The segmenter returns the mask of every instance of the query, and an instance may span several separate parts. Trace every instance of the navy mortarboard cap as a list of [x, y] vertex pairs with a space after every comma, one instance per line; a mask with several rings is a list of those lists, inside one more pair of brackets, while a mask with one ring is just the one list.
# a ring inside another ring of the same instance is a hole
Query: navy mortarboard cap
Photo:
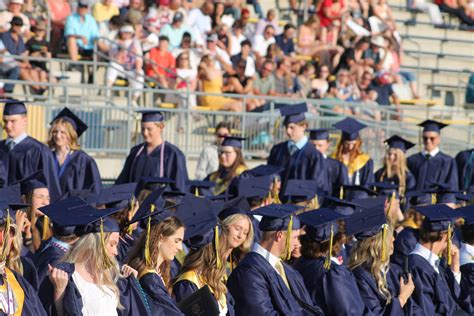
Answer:
[[405, 152], [416, 145], [415, 144], [397, 135], [393, 135], [393, 136], [389, 138], [384, 141], [389, 147], [390, 148], [394, 148], [402, 150], [404, 152]]
[[235, 196], [231, 194], [226, 191], [222, 194], [214, 196], [206, 196], [206, 199], [213, 201], [218, 201], [227, 202], [235, 197]]
[[161, 197], [166, 188], [158, 188], [150, 193], [141, 204], [139, 208], [134, 216], [130, 222], [133, 223], [147, 217], [150, 213], [159, 212], [165, 207], [165, 200]]
[[299, 104], [294, 104], [285, 106], [281, 108], [280, 107], [280, 111], [281, 115], [285, 117], [284, 120], [284, 125], [301, 122], [305, 120], [305, 112], [307, 112], [307, 104], [305, 103], [297, 103]]
[[472, 200], [473, 198], [473, 194], [468, 192], [459, 192], [455, 193], [455, 196], [459, 203], [460, 202], [468, 202]]
[[325, 207], [329, 208], [338, 213], [345, 216], [349, 216], [353, 214], [356, 210], [357, 209], [361, 207], [361, 205], [344, 200], [329, 196], [325, 196], [324, 198], [324, 202], [323, 207]]
[[104, 205], [108, 208], [111, 207], [116, 207], [123, 208], [128, 206], [130, 201], [133, 199], [135, 190], [138, 183], [126, 183], [124, 184], [114, 185], [114, 186], [107, 188], [101, 190], [98, 197], [97, 201], [97, 205]]
[[436, 183], [434, 184], [428, 184], [429, 188], [431, 188], [424, 192], [432, 193], [436, 193], [436, 203], [441, 204], [453, 203], [455, 204], [457, 203], [457, 199], [456, 194], [460, 192], [457, 191], [452, 189], [450, 185], [446, 183]]
[[366, 198], [372, 196], [378, 196], [378, 193], [374, 191], [367, 187], [358, 185], [344, 185], [343, 187], [345, 200], [351, 201], [355, 199], [361, 199]]
[[393, 183], [386, 181], [381, 181], [383, 182], [374, 183], [369, 185], [370, 187], [374, 187], [375, 190], [378, 194], [389, 197], [393, 195], [394, 193], [396, 198], [399, 198], [399, 185], [395, 183]]
[[162, 112], [158, 110], [154, 109], [140, 109], [135, 111], [142, 114], [142, 117], [141, 122], [145, 123], [146, 122], [160, 122], [164, 120], [164, 116]]
[[437, 205], [418, 206], [414, 207], [415, 210], [425, 216], [425, 218], [423, 221], [422, 228], [427, 231], [430, 232], [446, 231], [452, 224], [454, 219], [461, 217], [461, 214], [448, 206], [443, 204], [435, 204]]
[[360, 137], [359, 136], [359, 131], [368, 126], [356, 120], [348, 117], [334, 124], [333, 126], [338, 129], [342, 131], [342, 140], [345, 141], [350, 141], [355, 140]]
[[87, 130], [88, 126], [76, 115], [70, 110], [66, 107], [50, 122], [51, 126], [57, 119], [61, 119], [65, 120], [70, 123], [73, 127], [77, 134], [77, 137], [79, 137]]
[[169, 178], [163, 177], [156, 177], [144, 176], [146, 177], [141, 177], [136, 188], [135, 194], [137, 197], [141, 190], [147, 190], [152, 191], [159, 188], [165, 188], [169, 190], [170, 189], [170, 185], [175, 183], [175, 180]]
[[238, 195], [247, 198], [262, 198], [268, 196], [271, 189], [272, 182], [272, 178], [268, 176], [259, 176], [261, 177], [256, 177], [244, 179], [239, 179], [238, 184]]
[[473, 226], [474, 224], [474, 205], [470, 205], [458, 209], [459, 213], [461, 214], [465, 221], [464, 222], [464, 226]]
[[336, 221], [347, 217], [340, 214], [330, 209], [326, 208], [321, 208], [315, 211], [305, 212], [297, 216], [302, 224], [306, 225], [305, 230], [306, 234], [305, 236], [311, 240], [319, 242], [322, 242], [330, 239], [331, 230], [334, 236], [339, 230], [339, 226]]
[[330, 129], [323, 128], [321, 129], [313, 129], [309, 130], [310, 134], [309, 135], [309, 139], [312, 140], [329, 140], [330, 136]]
[[426, 120], [421, 123], [417, 125], [423, 127], [423, 132], [435, 132], [440, 133], [441, 129], [449, 125], [433, 120]]
[[25, 105], [22, 101], [14, 100], [6, 100], [4, 105], [3, 114], [5, 116], [14, 115], [18, 115], [27, 114], [27, 110]]
[[196, 189], [202, 188], [207, 189], [214, 187], [216, 184], [215, 182], [209, 181], [192, 180], [188, 180], [187, 179], [186, 184], [189, 188], [189, 192], [192, 193], [194, 193]]
[[43, 188], [49, 188], [46, 184], [46, 180], [42, 171], [43, 170], [40, 170], [30, 175], [19, 181], [22, 195], [26, 195], [32, 192], [36, 189]]
[[87, 203], [95, 206], [98, 198], [98, 194], [95, 192], [90, 190], [80, 189], [73, 189], [71, 190], [70, 190], [65, 194], [61, 197], [61, 200], [73, 197], [77, 197], [82, 199], [83, 200]]
[[250, 215], [250, 212], [251, 208], [246, 198], [242, 196], [239, 196], [225, 203], [221, 211], [219, 212], [218, 217], [222, 220], [232, 215], [238, 214], [249, 215]]
[[279, 174], [285, 170], [283, 167], [271, 165], [263, 165], [263, 164], [258, 166], [247, 171], [248, 174], [249, 172], [252, 176], [256, 177], [263, 176], [279, 176]]
[[433, 204], [432, 195], [433, 192], [434, 194], [434, 191], [427, 192], [427, 190], [422, 190], [424, 191], [411, 191], [406, 193], [405, 196], [410, 205], [410, 207], [414, 206], [427, 205]]
[[387, 226], [387, 221], [384, 210], [383, 205], [378, 207], [365, 208], [358, 212], [354, 213], [351, 217], [346, 220], [346, 235], [351, 236], [351, 235], [355, 236], [359, 240], [363, 240], [374, 236], [383, 230], [383, 228]]
[[321, 195], [325, 193], [318, 189], [318, 181], [314, 180], [309, 180], [291, 179], [287, 181], [285, 189], [284, 196], [289, 198], [289, 200], [294, 202], [299, 201], [305, 201], [313, 199], [316, 195]]
[[260, 230], [265, 231], [280, 231], [287, 230], [289, 226], [290, 221], [292, 218], [292, 229], [300, 229], [300, 222], [295, 215], [295, 211], [296, 212], [304, 208], [300, 206], [279, 204], [272, 204], [265, 206], [261, 207], [253, 211], [252, 214], [257, 215], [263, 216], [260, 222], [259, 226]]
[[3, 188], [0, 188], [0, 201], [7, 203], [10, 209], [15, 210], [23, 208], [24, 208], [30, 205], [23, 203], [21, 196], [21, 193], [20, 184], [16, 183], [18, 184], [11, 185]]
[[47, 216], [48, 216], [53, 224], [53, 229], [54, 235], [59, 236], [65, 236], [75, 234], [77, 233], [77, 226], [74, 224], [69, 225], [65, 225], [61, 224], [63, 217], [68, 216], [68, 210], [77, 207], [82, 206], [87, 204], [84, 200], [78, 197], [72, 197], [62, 200], [60, 200], [46, 206], [40, 207], [39, 210]]
[[242, 141], [246, 140], [247, 139], [243, 137], [233, 136], [225, 136], [224, 140], [222, 141], [221, 146], [228, 146], [236, 148], [242, 148]]

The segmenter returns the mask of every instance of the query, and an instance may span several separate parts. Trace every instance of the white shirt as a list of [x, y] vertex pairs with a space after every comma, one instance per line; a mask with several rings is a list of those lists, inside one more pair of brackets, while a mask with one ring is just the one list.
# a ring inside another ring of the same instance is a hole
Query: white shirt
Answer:
[[275, 43], [275, 38], [273, 37], [266, 39], [261, 35], [257, 35], [254, 37], [253, 46], [253, 50], [261, 56], [266, 56], [267, 52], [268, 46]]
[[79, 273], [75, 271], [72, 276], [74, 283], [77, 287], [81, 295], [83, 304], [82, 313], [85, 316], [112, 316], [117, 315], [117, 308], [118, 302], [117, 298], [113, 292], [108, 288], [104, 286], [100, 287], [93, 283], [88, 282], [81, 277]]
[[241, 43], [247, 38], [242, 34], [241, 34], [237, 36], [234, 34], [232, 34], [231, 37], [231, 56], [239, 54], [241, 51]]
[[27, 133], [24, 133], [22, 134], [17, 137], [13, 139], [12, 138], [8, 138], [6, 139], [6, 143], [7, 145], [11, 142], [13, 141], [15, 144], [15, 146], [19, 144], [22, 141], [28, 137]]
[[200, 8], [195, 8], [190, 11], [188, 17], [187, 23], [192, 30], [195, 36], [196, 43], [199, 45], [205, 45], [206, 41], [205, 35], [212, 30], [212, 22], [211, 17], [203, 14]]
[[267, 262], [269, 262], [272, 267], [278, 272], [275, 267], [277, 263], [278, 263], [280, 259], [261, 246], [259, 243], [255, 243], [251, 251], [259, 254], [263, 257], [264, 257]]
[[218, 156], [218, 150], [217, 145], [214, 144], [204, 148], [199, 157], [197, 164], [195, 173], [195, 177], [197, 180], [201, 180], [205, 178], [209, 174], [218, 170], [219, 161]]
[[[415, 254], [420, 256], [426, 260], [428, 261], [428, 262], [439, 275], [439, 256], [420, 244], [418, 243], [417, 243], [414, 250], [410, 254]], [[453, 272], [456, 282], [459, 284], [461, 280], [461, 273], [455, 273]]]
[[436, 156], [440, 151], [439, 147], [437, 147], [437, 148], [431, 151], [432, 152], [427, 152], [424, 148], [422, 151], [423, 156], [425, 156], [429, 153], [432, 158]]
[[474, 246], [465, 243], [461, 243], [460, 256], [460, 265], [474, 263]]

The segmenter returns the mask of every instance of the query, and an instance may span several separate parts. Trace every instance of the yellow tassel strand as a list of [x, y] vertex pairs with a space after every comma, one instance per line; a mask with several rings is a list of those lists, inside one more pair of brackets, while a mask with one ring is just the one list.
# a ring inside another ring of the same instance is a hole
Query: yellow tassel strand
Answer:
[[273, 204], [282, 204], [281, 200], [279, 198], [279, 193], [277, 189], [276, 183], [278, 182], [277, 178], [275, 178], [273, 182], [272, 193], [273, 200]]
[[343, 200], [344, 196], [344, 189], [341, 185], [339, 195], [339, 199]]
[[42, 236], [42, 240], [46, 240], [48, 238], [49, 226], [50, 221], [48, 216], [44, 215], [43, 227]]
[[219, 251], [219, 232], [217, 224], [214, 229], [214, 238], [215, 244], [216, 260], [216, 264], [218, 269], [220, 269], [222, 265], [221, 264], [220, 256]]
[[105, 243], [104, 227], [103, 223], [103, 219], [101, 217], [100, 230], [100, 238], [101, 248], [105, 262], [104, 263], [104, 269], [108, 269], [112, 267], [113, 265], [112, 261], [108, 253]]
[[437, 194], [433, 193], [431, 195], [431, 203], [434, 204], [432, 205], [437, 204], [437, 200], [436, 195]]
[[199, 193], [198, 187], [196, 187], [195, 190], [195, 196], [198, 197], [200, 196]]
[[311, 205], [313, 209], [319, 209], [320, 207], [318, 197], [316, 194], [312, 201]]
[[452, 239], [452, 227], [451, 222], [448, 226], [447, 239], [447, 263], [450, 267], [451, 266], [452, 258], [451, 254], [452, 242], [451, 237]]
[[392, 194], [390, 198], [389, 199], [389, 205], [387, 210], [386, 215], [390, 214], [390, 213], [392, 209], [393, 204], [396, 197], [396, 196], [395, 192], [392, 192]]
[[388, 258], [388, 254], [387, 243], [386, 239], [387, 239], [388, 228], [388, 224], [383, 224], [382, 237], [382, 252], [381, 256], [382, 258], [382, 262], [386, 262]]
[[[149, 269], [151, 265], [150, 250], [150, 244], [149, 246], [150, 241], [150, 237], [151, 221], [151, 216], [149, 216], [148, 219], [147, 224], [146, 241], [145, 245], [144, 254], [146, 265]], [[150, 213], [153, 213], [155, 209], [155, 205], [153, 203], [150, 207]]]
[[285, 260], [289, 260], [291, 257], [291, 251], [290, 247], [291, 241], [291, 235], [293, 223], [293, 215], [290, 215], [290, 219], [287, 230], [286, 239], [285, 244], [286, 256]]
[[324, 268], [327, 270], [329, 270], [331, 266], [332, 249], [333, 245], [334, 229], [333, 223], [331, 226], [330, 236], [330, 240], [329, 251], [328, 256], [327, 256], [324, 264]]

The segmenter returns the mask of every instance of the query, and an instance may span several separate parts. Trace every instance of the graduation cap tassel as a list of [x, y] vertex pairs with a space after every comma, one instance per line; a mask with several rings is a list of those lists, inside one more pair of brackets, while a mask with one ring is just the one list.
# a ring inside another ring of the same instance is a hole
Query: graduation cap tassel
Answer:
[[333, 245], [334, 231], [334, 227], [332, 223], [330, 233], [330, 240], [329, 251], [328, 256], [327, 256], [324, 264], [324, 268], [327, 270], [329, 270], [331, 266], [332, 249]]
[[49, 224], [50, 223], [49, 218], [48, 216], [44, 215], [43, 225], [42, 236], [42, 240], [46, 240], [48, 238]]
[[386, 262], [387, 260], [388, 255], [387, 252], [388, 252], [387, 245], [387, 241], [386, 241], [388, 230], [388, 224], [383, 224], [382, 235], [382, 252], [381, 256], [382, 262]]
[[344, 196], [344, 189], [342, 185], [340, 188], [339, 197], [339, 199], [343, 200]]
[[221, 262], [219, 252], [219, 232], [217, 224], [214, 229], [214, 238], [215, 244], [216, 260], [216, 264], [218, 269], [222, 268], [221, 267]]
[[290, 215], [290, 218], [287, 230], [285, 246], [286, 253], [286, 257], [285, 260], [289, 260], [291, 257], [291, 251], [290, 247], [291, 235], [293, 223], [293, 215]]
[[447, 263], [450, 267], [451, 266], [452, 258], [451, 253], [452, 243], [451, 239], [452, 233], [452, 227], [451, 222], [448, 226], [447, 239]]
[[[130, 212], [132, 212], [135, 206], [135, 198], [132, 194], [132, 199], [131, 197], [129, 208]], [[133, 231], [133, 227], [132, 225], [128, 225], [126, 233], [129, 235], [131, 235]], [[133, 215], [129, 218], [133, 217], [134, 214], [131, 214]]]
[[198, 197], [200, 196], [199, 193], [198, 187], [196, 185], [195, 190], [195, 196]]
[[100, 230], [100, 238], [101, 248], [104, 258], [105, 262], [104, 263], [104, 269], [108, 269], [113, 266], [113, 264], [108, 254], [105, 243], [105, 239], [104, 230], [103, 220], [101, 217]]
[[279, 196], [276, 184], [277, 183], [277, 179], [275, 178], [273, 181], [272, 191], [273, 203], [274, 204], [282, 204], [281, 199], [280, 201]]
[[437, 203], [436, 193], [432, 193], [431, 196], [431, 201], [432, 205], [438, 204]]
[[393, 191], [389, 200], [389, 206], [387, 210], [386, 215], [390, 214], [392, 207], [393, 201], [395, 200], [396, 196], [395, 191]]
[[[151, 216], [148, 217], [147, 225], [146, 240], [145, 244], [144, 255], [147, 268], [151, 266], [150, 247], [150, 240], [151, 220]], [[150, 213], [153, 213], [155, 209], [155, 205], [153, 203], [150, 207]]]
[[311, 205], [313, 209], [319, 209], [320, 207], [318, 197], [316, 194], [312, 201]]

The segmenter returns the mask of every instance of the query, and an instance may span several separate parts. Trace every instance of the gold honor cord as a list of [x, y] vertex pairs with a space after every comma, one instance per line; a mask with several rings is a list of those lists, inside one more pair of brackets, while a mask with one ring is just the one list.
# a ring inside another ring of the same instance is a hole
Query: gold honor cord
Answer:
[[327, 256], [324, 264], [324, 268], [327, 270], [329, 270], [331, 266], [332, 249], [333, 245], [334, 231], [334, 224], [331, 224], [330, 236], [330, 240], [329, 251], [328, 256]]
[[113, 263], [110, 257], [106, 248], [105, 241], [104, 229], [103, 218], [101, 218], [100, 221], [100, 238], [101, 248], [104, 258], [104, 268], [105, 270], [111, 268], [113, 265]]
[[43, 227], [42, 236], [42, 240], [46, 240], [48, 236], [49, 226], [50, 221], [48, 216], [44, 215]]
[[293, 223], [293, 215], [290, 215], [290, 220], [288, 225], [285, 243], [286, 256], [285, 260], [289, 260], [291, 257], [291, 235]]
[[386, 223], [382, 225], [382, 252], [381, 257], [382, 262], [386, 262], [388, 259], [388, 254], [387, 243], [386, 238], [387, 240], [388, 227], [388, 223], [387, 225]]
[[[149, 269], [151, 265], [150, 250], [150, 240], [151, 220], [151, 216], [149, 216], [148, 219], [147, 224], [146, 241], [145, 245], [144, 254], [146, 265]], [[150, 209], [150, 214], [152, 214], [155, 210], [155, 205], [153, 204], [151, 204]]]
[[218, 225], [216, 225], [214, 229], [214, 238], [216, 257], [216, 264], [218, 269], [220, 269], [222, 265], [220, 258], [219, 249], [219, 232]]
[[451, 239], [452, 235], [452, 226], [450, 222], [448, 226], [447, 239], [447, 264], [450, 266], [452, 262], [452, 258], [451, 253], [452, 243]]

